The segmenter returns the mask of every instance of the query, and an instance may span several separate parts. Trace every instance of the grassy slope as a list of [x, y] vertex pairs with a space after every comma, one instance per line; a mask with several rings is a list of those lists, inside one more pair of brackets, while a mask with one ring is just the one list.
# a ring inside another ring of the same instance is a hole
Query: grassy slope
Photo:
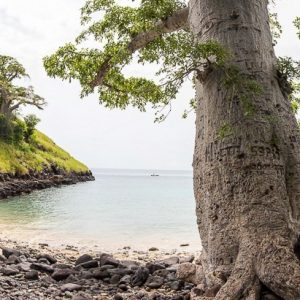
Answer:
[[15, 173], [26, 174], [30, 170], [40, 171], [46, 166], [53, 164], [67, 171], [73, 171], [77, 172], [89, 170], [86, 166], [72, 157], [66, 152], [55, 144], [50, 138], [38, 131], [36, 131], [33, 138], [34, 142], [30, 144], [24, 143], [18, 146], [10, 144], [0, 141], [0, 172], [5, 173]]

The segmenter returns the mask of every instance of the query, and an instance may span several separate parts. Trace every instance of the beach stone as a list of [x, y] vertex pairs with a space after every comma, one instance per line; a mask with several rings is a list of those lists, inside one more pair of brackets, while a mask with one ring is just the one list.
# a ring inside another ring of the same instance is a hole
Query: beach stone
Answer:
[[72, 300], [90, 300], [93, 299], [89, 296], [85, 294], [81, 293], [77, 294], [72, 297]]
[[157, 251], [159, 251], [159, 249], [155, 247], [151, 247], [151, 249], [150, 247], [148, 251], [152, 252]]
[[119, 261], [119, 260], [114, 259], [111, 255], [107, 254], [102, 254], [100, 257], [100, 265], [102, 266], [106, 265], [110, 265], [113, 266], [118, 267], [120, 262]]
[[0, 262], [5, 262], [6, 261], [6, 257], [2, 255], [0, 255]]
[[19, 270], [25, 272], [29, 272], [30, 270], [30, 263], [26, 262], [21, 262], [23, 263], [18, 264], [18, 266], [17, 266]]
[[113, 299], [116, 300], [123, 300], [124, 299], [120, 294], [116, 294]]
[[164, 259], [158, 262], [161, 263], [167, 266], [168, 267], [173, 266], [171, 265], [175, 265], [179, 263], [179, 258], [177, 257], [171, 257]]
[[116, 274], [112, 276], [110, 282], [112, 284], [118, 284], [121, 278], [121, 276]]
[[8, 248], [2, 248], [2, 253], [6, 258], [10, 258], [8, 257], [12, 255], [18, 256], [17, 257], [21, 255], [21, 252], [20, 251]]
[[60, 263], [59, 264], [57, 263], [51, 266], [55, 269], [71, 269], [72, 267], [72, 266], [68, 264]]
[[194, 255], [189, 255], [191, 256], [181, 257], [179, 258], [179, 262], [180, 264], [185, 263], [191, 263], [193, 262], [195, 258]]
[[76, 266], [81, 264], [84, 263], [91, 261], [93, 261], [93, 257], [91, 255], [85, 254], [81, 256], [76, 260], [75, 265]]
[[130, 284], [131, 280], [131, 276], [130, 275], [126, 275], [121, 278], [119, 283], [122, 284]]
[[52, 278], [56, 280], [57, 281], [61, 281], [66, 279], [72, 274], [74, 274], [74, 271], [71, 269], [57, 269], [59, 270], [55, 270], [52, 275]]
[[162, 277], [156, 276], [149, 276], [145, 284], [145, 286], [148, 286], [146, 287], [157, 289], [161, 287], [164, 283], [164, 279]]
[[82, 286], [77, 284], [72, 283], [68, 283], [63, 285], [59, 288], [64, 292], [69, 291], [71, 291], [69, 292], [81, 290], [82, 288]]
[[76, 269], [79, 269], [81, 267], [86, 269], [97, 268], [98, 266], [98, 261], [96, 260], [90, 260], [92, 261], [88, 261], [80, 264], [76, 266]]
[[7, 264], [17, 264], [21, 263], [21, 261], [19, 257], [13, 254], [11, 255], [10, 255], [8, 259], [6, 261]]
[[38, 280], [39, 278], [39, 276], [38, 271], [34, 270], [30, 270], [32, 271], [27, 272], [24, 277], [26, 278], [24, 279], [31, 280]]
[[139, 267], [132, 277], [131, 280], [132, 285], [135, 286], [141, 286], [145, 283], [148, 278], [149, 274], [149, 270], [147, 268], [143, 267]]
[[159, 269], [161, 270], [155, 270], [157, 271], [153, 272], [153, 275], [156, 276], [164, 277], [164, 278], [168, 276], [170, 272], [168, 270], [164, 269]]
[[38, 261], [39, 260], [42, 259], [46, 259], [51, 265], [54, 264], [58, 263], [57, 262], [57, 259], [54, 257], [48, 254], [41, 254], [37, 256]]
[[141, 265], [138, 262], [130, 260], [124, 260], [120, 262], [119, 267], [126, 268], [131, 270], [135, 270], [139, 268], [138, 267]]
[[19, 270], [16, 268], [11, 266], [7, 266], [7, 267], [2, 268], [0, 271], [3, 275], [10, 276], [11, 276], [15, 275], [19, 273]]
[[36, 270], [38, 271], [52, 274], [54, 271], [53, 267], [50, 266], [46, 264], [40, 263], [32, 263], [30, 266], [31, 269]]
[[184, 264], [180, 264], [177, 270], [176, 275], [178, 279], [181, 279], [185, 281], [190, 283], [197, 284], [201, 283], [204, 279], [204, 274], [203, 269], [201, 265], [197, 265], [190, 263], [182, 263]]
[[92, 274], [95, 279], [102, 280], [106, 278], [109, 278], [110, 277], [110, 273], [106, 270], [96, 269], [98, 270], [94, 270], [92, 273]]
[[177, 291], [183, 288], [184, 284], [184, 282], [180, 280], [176, 280], [178, 281], [172, 281], [167, 283], [167, 286], [172, 290]]
[[165, 266], [162, 264], [158, 263], [148, 262], [147, 264], [146, 262], [146, 267], [149, 271], [151, 275], [152, 274], [156, 271], [158, 270], [165, 269]]

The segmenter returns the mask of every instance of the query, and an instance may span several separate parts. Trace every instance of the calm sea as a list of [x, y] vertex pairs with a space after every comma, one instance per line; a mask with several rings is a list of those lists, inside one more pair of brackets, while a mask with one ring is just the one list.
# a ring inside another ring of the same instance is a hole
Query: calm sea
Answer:
[[[0, 201], [0, 231], [2, 236], [33, 242], [46, 242], [50, 244], [61, 245], [69, 244], [92, 247], [96, 245], [101, 249], [111, 250], [128, 246], [137, 249], [146, 249], [150, 247], [157, 247], [161, 249], [170, 249], [177, 248], [182, 244], [190, 244], [189, 250], [199, 249], [200, 243], [196, 225], [195, 208], [192, 185], [192, 172], [186, 171], [119, 170], [97, 169], [92, 171], [96, 178], [96, 182], [81, 183], [76, 185], [37, 191], [31, 194]], [[160, 175], [156, 177], [149, 176], [153, 173]]]

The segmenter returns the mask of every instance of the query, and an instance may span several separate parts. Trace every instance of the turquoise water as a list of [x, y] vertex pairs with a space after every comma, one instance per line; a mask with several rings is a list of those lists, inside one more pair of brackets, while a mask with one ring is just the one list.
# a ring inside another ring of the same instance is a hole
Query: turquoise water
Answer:
[[0, 224], [1, 234], [14, 239], [19, 239], [31, 242], [46, 242], [57, 245], [64, 244], [75, 244], [89, 246], [96, 245], [104, 249], [113, 249], [128, 246], [139, 249], [143, 249], [154, 246], [163, 249], [173, 249], [184, 243], [190, 244], [190, 248], [199, 248], [199, 239], [196, 227], [195, 208], [192, 185], [192, 173], [187, 171], [156, 171], [160, 176], [151, 178], [152, 170], [107, 170], [97, 169], [92, 171], [96, 178], [96, 182], [81, 183], [76, 185], [37, 191], [31, 194], [0, 201]]

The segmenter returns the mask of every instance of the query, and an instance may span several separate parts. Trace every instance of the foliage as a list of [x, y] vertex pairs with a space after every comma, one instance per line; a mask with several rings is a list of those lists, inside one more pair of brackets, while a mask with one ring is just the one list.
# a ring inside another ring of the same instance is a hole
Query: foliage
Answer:
[[27, 87], [19, 86], [13, 83], [15, 79], [23, 79], [29, 77], [25, 69], [15, 58], [8, 56], [0, 55], [0, 113], [4, 114], [8, 117], [13, 117], [15, 111], [16, 111], [22, 106], [31, 105], [36, 107], [40, 109], [46, 104], [45, 100], [34, 92], [34, 88], [31, 86]]
[[261, 85], [248, 74], [243, 74], [237, 66], [230, 65], [223, 67], [224, 75], [222, 79], [222, 84], [225, 88], [227, 92], [227, 98], [232, 101], [237, 98], [241, 103], [243, 107], [244, 111], [244, 116], [252, 116], [255, 111], [255, 108], [252, 101], [255, 97], [261, 95], [263, 91]]
[[55, 165], [68, 172], [72, 171], [77, 172], [83, 172], [88, 171], [87, 167], [69, 155], [69, 154], [59, 147], [50, 139], [39, 131], [35, 131], [30, 144], [23, 142], [17, 144], [9, 143], [0, 139], [0, 172], [5, 173], [19, 173], [23, 174], [27, 173], [31, 170], [41, 171], [48, 166]]
[[11, 122], [2, 114], [0, 114], [0, 139], [5, 141], [8, 142], [12, 142], [13, 140], [13, 130]]
[[36, 125], [40, 122], [40, 119], [35, 116], [36, 115], [31, 114], [27, 116], [24, 119], [26, 127], [24, 128], [26, 128], [24, 133], [24, 137], [27, 142], [29, 142], [30, 138], [33, 136], [35, 129]]
[[[77, 38], [75, 43], [70, 43], [58, 49], [56, 53], [44, 59], [44, 66], [49, 76], [71, 81], [78, 80], [82, 86], [81, 96], [83, 97], [94, 92], [93, 82], [101, 68], [109, 64], [109, 69], [98, 89], [100, 103], [109, 108], [117, 108], [124, 109], [130, 105], [144, 112], [148, 104], [152, 105], [157, 111], [156, 122], [165, 119], [164, 108], [170, 107], [172, 101], [176, 96], [180, 88], [189, 75], [199, 68], [205, 68], [209, 65], [221, 65], [229, 54], [217, 43], [213, 41], [208, 41], [204, 44], [196, 44], [191, 33], [182, 29], [177, 32], [162, 35], [147, 45], [135, 55], [129, 49], [130, 42], [138, 33], [148, 31], [160, 20], [165, 19], [175, 11], [186, 6], [186, 1], [180, 0], [143, 0], [139, 7], [118, 5], [115, 0], [88, 0], [81, 12], [81, 24], [87, 27]], [[157, 73], [160, 82], [155, 82], [146, 78], [125, 76], [124, 67], [130, 64], [136, 58], [140, 64], [154, 63], [161, 66]], [[92, 40], [103, 45], [102, 49], [84, 48], [84, 42]], [[100, 12], [103, 17], [99, 20], [95, 20], [95, 16]]]
[[4, 115], [0, 114], [0, 140], [2, 140], [8, 143], [11, 143], [18, 144], [22, 142], [24, 138], [26, 126], [24, 122], [18, 119], [11, 120]]
[[296, 114], [298, 110], [300, 103], [300, 61], [296, 61], [289, 57], [279, 57], [278, 60], [277, 70], [278, 69], [279, 82], [283, 91], [291, 101], [292, 109]]
[[220, 139], [224, 139], [224, 138], [232, 135], [233, 133], [233, 129], [231, 125], [227, 123], [226, 123], [222, 125], [218, 132], [218, 136]]

